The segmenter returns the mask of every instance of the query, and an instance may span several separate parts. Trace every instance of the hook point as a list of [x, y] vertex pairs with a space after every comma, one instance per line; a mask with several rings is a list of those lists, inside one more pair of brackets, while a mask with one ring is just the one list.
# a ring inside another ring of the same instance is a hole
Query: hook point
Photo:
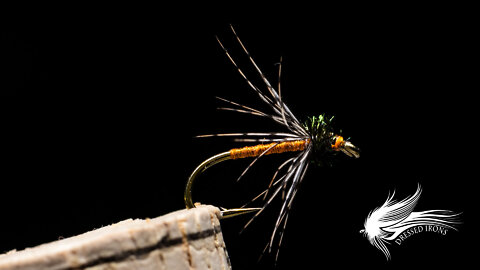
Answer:
[[263, 208], [236, 208], [228, 209], [221, 207], [220, 206], [222, 217], [221, 215], [221, 219], [229, 218], [232, 217], [236, 216], [250, 213], [258, 211], [259, 211]]

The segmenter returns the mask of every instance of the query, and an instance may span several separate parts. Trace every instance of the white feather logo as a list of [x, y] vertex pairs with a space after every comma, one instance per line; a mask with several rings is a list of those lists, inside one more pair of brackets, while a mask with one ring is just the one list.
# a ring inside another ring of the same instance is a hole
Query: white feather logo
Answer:
[[432, 210], [417, 212], [412, 212], [419, 199], [422, 191], [420, 184], [418, 186], [416, 192], [411, 196], [397, 202], [393, 198], [395, 192], [387, 198], [383, 205], [371, 211], [365, 220], [364, 227], [360, 232], [364, 234], [372, 245], [382, 251], [388, 260], [392, 257], [386, 245], [395, 239], [406, 230], [418, 226], [439, 226], [450, 229], [457, 230], [454, 226], [461, 223], [458, 220], [458, 214], [448, 210]]

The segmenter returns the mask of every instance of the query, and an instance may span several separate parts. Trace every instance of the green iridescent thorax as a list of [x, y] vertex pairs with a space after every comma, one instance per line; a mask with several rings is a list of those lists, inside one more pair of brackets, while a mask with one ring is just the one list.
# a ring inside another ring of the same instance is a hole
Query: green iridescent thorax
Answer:
[[334, 154], [337, 152], [332, 151], [332, 145], [334, 142], [335, 133], [334, 133], [332, 128], [331, 123], [334, 117], [333, 116], [329, 118], [324, 115], [326, 114], [322, 114], [318, 116], [309, 117], [306, 122], [305, 120], [304, 126], [307, 131], [310, 135], [310, 138], [313, 144], [314, 162], [321, 166], [330, 165], [328, 159], [327, 155]]

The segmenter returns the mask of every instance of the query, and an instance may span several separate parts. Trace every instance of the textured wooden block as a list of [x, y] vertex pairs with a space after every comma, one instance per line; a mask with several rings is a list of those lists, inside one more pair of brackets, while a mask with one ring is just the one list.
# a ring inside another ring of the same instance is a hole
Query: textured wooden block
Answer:
[[194, 209], [177, 211], [157, 218], [142, 220], [127, 220], [79, 235], [20, 251], [12, 251], [0, 256], [0, 270], [10, 269], [15, 270], [41, 270], [45, 269], [54, 270], [77, 270], [82, 269], [95, 270], [158, 269], [207, 269], [216, 270], [231, 269], [218, 218], [220, 214], [219, 209], [212, 206], [201, 206]]

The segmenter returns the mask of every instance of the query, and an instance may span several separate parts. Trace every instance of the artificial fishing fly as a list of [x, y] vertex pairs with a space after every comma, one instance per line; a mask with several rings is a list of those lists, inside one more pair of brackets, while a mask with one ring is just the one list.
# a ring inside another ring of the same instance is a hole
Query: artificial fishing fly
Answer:
[[[253, 200], [263, 197], [264, 203], [261, 208], [252, 208], [222, 209], [223, 218], [251, 212], [257, 212], [244, 227], [246, 227], [270, 205], [273, 200], [281, 194], [283, 202], [270, 239], [266, 247], [270, 253], [276, 240], [280, 247], [291, 207], [299, 186], [303, 179], [310, 163], [314, 163], [322, 166], [329, 163], [333, 156], [339, 153], [343, 153], [349, 157], [359, 158], [359, 149], [334, 131], [331, 125], [333, 117], [329, 118], [323, 114], [309, 118], [305, 123], [301, 123], [295, 116], [284, 102], [281, 95], [280, 81], [281, 71], [281, 60], [279, 67], [278, 91], [272, 86], [255, 62], [232, 26], [231, 27], [233, 34], [252, 65], [264, 83], [267, 91], [262, 91], [250, 81], [231, 56], [217, 36], [217, 41], [230, 61], [249, 86], [272, 111], [268, 113], [221, 98], [220, 100], [227, 103], [231, 106], [222, 109], [268, 118], [284, 127], [287, 132], [249, 133], [236, 133], [201, 135], [196, 137], [231, 136], [238, 141], [263, 143], [258, 145], [234, 149], [214, 156], [201, 163], [192, 173], [187, 183], [184, 197], [187, 209], [195, 207], [191, 195], [192, 185], [198, 175], [211, 166], [225, 160], [247, 158], [255, 158], [248, 167], [244, 170], [239, 179], [248, 171], [257, 160], [266, 155], [290, 152], [298, 152], [295, 156], [288, 159], [278, 167], [267, 188]], [[277, 249], [276, 259], [277, 258], [279, 249]]]

